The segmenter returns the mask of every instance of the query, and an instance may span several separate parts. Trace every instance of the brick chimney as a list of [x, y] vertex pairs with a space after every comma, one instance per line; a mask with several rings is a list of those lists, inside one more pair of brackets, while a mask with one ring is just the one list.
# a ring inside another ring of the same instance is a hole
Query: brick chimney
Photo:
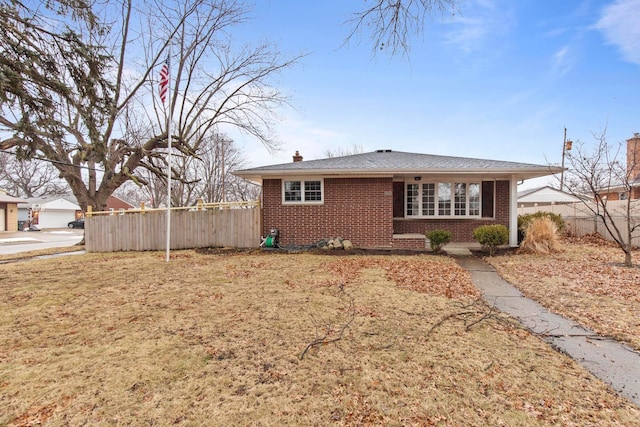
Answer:
[[640, 177], [640, 133], [634, 133], [633, 137], [627, 140], [627, 171], [629, 174], [630, 181]]
[[[299, 162], [303, 161], [303, 157], [298, 153], [300, 152], [296, 150], [295, 155], [293, 157], [293, 162]], [[639, 147], [640, 149], [640, 146]]]

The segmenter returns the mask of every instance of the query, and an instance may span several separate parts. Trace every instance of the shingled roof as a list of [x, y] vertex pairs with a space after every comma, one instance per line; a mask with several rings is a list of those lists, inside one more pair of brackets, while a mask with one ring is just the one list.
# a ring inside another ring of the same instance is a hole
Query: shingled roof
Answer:
[[25, 200], [15, 197], [8, 195], [0, 190], [0, 203], [14, 203], [16, 204], [24, 202]]
[[526, 179], [560, 173], [561, 168], [533, 164], [493, 160], [411, 153], [388, 150], [378, 150], [373, 152], [337, 157], [272, 165], [234, 171], [235, 175], [252, 180], [260, 181], [264, 178], [283, 176], [328, 175], [334, 176], [347, 175], [372, 176], [389, 176], [407, 174], [485, 174], [514, 175], [519, 179]]

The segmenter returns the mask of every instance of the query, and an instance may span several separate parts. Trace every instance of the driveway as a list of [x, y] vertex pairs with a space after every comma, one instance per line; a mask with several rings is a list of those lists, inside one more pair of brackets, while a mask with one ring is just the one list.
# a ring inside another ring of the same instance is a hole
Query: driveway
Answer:
[[37, 232], [0, 232], [0, 254], [3, 255], [50, 248], [71, 246], [76, 244], [82, 240], [85, 231], [81, 229], [48, 229]]

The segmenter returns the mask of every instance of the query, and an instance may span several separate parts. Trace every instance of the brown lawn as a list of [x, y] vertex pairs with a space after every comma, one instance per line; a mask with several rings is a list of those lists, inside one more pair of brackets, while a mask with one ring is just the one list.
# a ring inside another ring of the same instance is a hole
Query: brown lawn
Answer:
[[549, 255], [513, 254], [486, 258], [506, 280], [515, 285], [527, 296], [536, 300], [554, 312], [570, 318], [600, 334], [623, 341], [640, 351], [640, 251], [634, 251], [634, 268], [627, 268], [622, 265], [624, 259], [623, 252], [610, 243], [595, 238], [587, 238], [580, 240], [564, 240], [562, 244], [563, 252]]
[[433, 256], [327, 256], [308, 254], [285, 255], [272, 253], [208, 254], [178, 250], [167, 265], [163, 253], [90, 254], [0, 265], [0, 425], [14, 426], [49, 425], [307, 425], [526, 426], [549, 425], [576, 426], [640, 426], [640, 410], [616, 394], [568, 358], [481, 303], [467, 273], [448, 258]]
[[0, 264], [17, 261], [32, 259], [36, 257], [48, 256], [60, 254], [64, 254], [72, 252], [84, 251], [84, 245], [74, 245], [72, 246], [51, 248], [11, 254], [0, 254]]

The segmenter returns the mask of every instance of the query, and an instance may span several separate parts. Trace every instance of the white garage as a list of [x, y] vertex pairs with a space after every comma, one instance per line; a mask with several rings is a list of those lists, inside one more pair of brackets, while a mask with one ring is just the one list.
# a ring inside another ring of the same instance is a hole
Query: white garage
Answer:
[[68, 223], [78, 218], [77, 215], [81, 214], [81, 210], [78, 205], [61, 197], [54, 199], [31, 199], [25, 204], [18, 205], [22, 208], [30, 209], [30, 217], [31, 223], [41, 229], [62, 228], [66, 228]]

